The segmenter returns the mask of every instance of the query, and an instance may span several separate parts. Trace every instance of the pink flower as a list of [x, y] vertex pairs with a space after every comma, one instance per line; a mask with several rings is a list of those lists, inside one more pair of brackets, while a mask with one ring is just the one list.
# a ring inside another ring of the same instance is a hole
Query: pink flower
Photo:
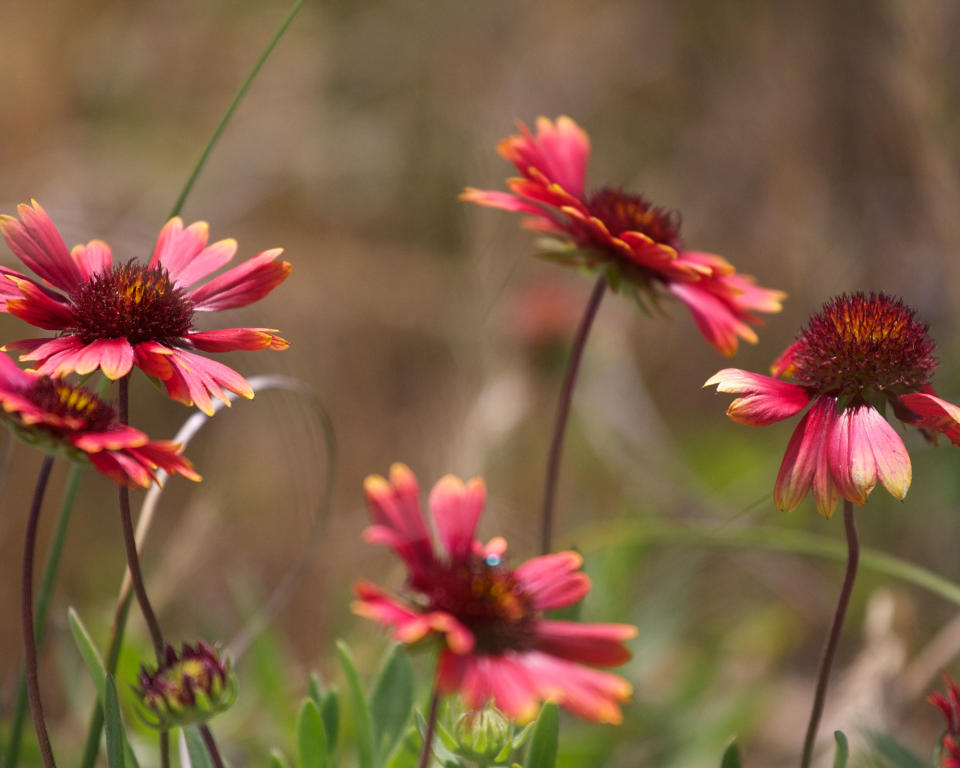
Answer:
[[442, 643], [436, 682], [443, 693], [459, 692], [469, 708], [481, 708], [490, 701], [510, 718], [524, 723], [535, 717], [541, 701], [554, 700], [586, 719], [617, 724], [622, 718], [619, 703], [628, 700], [632, 687], [621, 677], [583, 665], [617, 666], [631, 658], [622, 642], [636, 635], [635, 627], [619, 624], [590, 624], [546, 619], [543, 612], [577, 603], [590, 591], [589, 579], [579, 570], [583, 559], [573, 551], [537, 557], [512, 570], [504, 562], [506, 542], [498, 537], [483, 545], [473, 537], [486, 500], [484, 483], [478, 477], [466, 483], [447, 475], [435, 485], [428, 501], [441, 547], [435, 547], [420, 507], [418, 481], [405, 465], [392, 465], [389, 480], [370, 475], [363, 484], [374, 524], [364, 532], [367, 542], [387, 544], [407, 563], [409, 599], [400, 601], [371, 583], [357, 583], [354, 612], [393, 627], [394, 639], [411, 644], [432, 636]]
[[904, 499], [912, 479], [911, 461], [902, 440], [883, 415], [887, 403], [898, 418], [922, 429], [943, 431], [955, 441], [960, 431], [960, 409], [936, 397], [928, 380], [937, 365], [927, 327], [914, 319], [914, 311], [887, 294], [843, 295], [828, 302], [771, 368], [775, 375], [792, 378], [796, 383], [736, 369], [722, 369], [705, 383], [720, 392], [738, 395], [726, 412], [736, 422], [759, 427], [789, 418], [813, 403], [791, 437], [775, 484], [774, 501], [779, 509], [793, 510], [811, 489], [819, 512], [829, 518], [841, 497], [861, 506], [878, 481], [897, 499]]
[[756, 286], [752, 277], [736, 274], [734, 267], [721, 257], [709, 253], [684, 250], [679, 233], [679, 217], [617, 187], [605, 187], [587, 194], [585, 180], [590, 147], [587, 135], [570, 117], [560, 117], [554, 122], [540, 116], [535, 136], [520, 122], [521, 134], [508, 137], [497, 146], [500, 154], [515, 165], [522, 177], [509, 179], [510, 192], [466, 189], [460, 198], [477, 204], [528, 214], [524, 225], [549, 236], [554, 243], [542, 256], [573, 265], [603, 270], [613, 288], [622, 287], [641, 300], [641, 293], [655, 298], [664, 289], [686, 304], [705, 339], [724, 355], [735, 354], [740, 337], [754, 344], [758, 338], [748, 323], [760, 323], [755, 312], [779, 312], [785, 293]]
[[960, 687], [948, 676], [944, 673], [944, 679], [947, 685], [947, 695], [945, 696], [939, 692], [932, 692], [927, 700], [942, 711], [946, 720], [946, 728], [939, 745], [940, 749], [939, 754], [940, 760], [938, 764], [939, 768], [960, 768]]
[[167, 441], [150, 441], [144, 433], [118, 422], [113, 408], [85, 389], [45, 375], [21, 371], [7, 355], [0, 354], [0, 419], [8, 424], [19, 437], [49, 453], [62, 452], [74, 460], [89, 460], [96, 469], [119, 485], [138, 485], [146, 487], [156, 480], [154, 471], [159, 468], [171, 474], [175, 473], [196, 481], [201, 480], [188, 460], [179, 454], [180, 446]]
[[229, 262], [237, 250], [236, 240], [228, 239], [208, 245], [208, 224], [199, 221], [185, 228], [179, 216], [170, 220], [161, 230], [152, 258], [147, 265], [134, 260], [115, 265], [108, 244], [95, 240], [68, 250], [60, 234], [39, 203], [18, 206], [19, 219], [0, 215], [0, 231], [13, 252], [42, 280], [38, 281], [0, 266], [0, 312], [8, 312], [40, 328], [60, 332], [55, 338], [24, 339], [5, 346], [24, 351], [21, 360], [38, 362], [37, 371], [59, 377], [74, 372], [83, 375], [100, 368], [109, 379], [125, 377], [135, 365], [163, 382], [171, 398], [213, 415], [211, 395], [228, 403], [224, 388], [250, 399], [254, 394], [246, 380], [231, 368], [193, 352], [225, 352], [233, 350], [285, 349], [290, 345], [270, 328], [246, 328], [194, 331], [194, 313], [243, 307], [264, 297], [290, 274], [291, 264], [277, 259], [282, 249], [267, 250], [200, 286], [195, 284]]

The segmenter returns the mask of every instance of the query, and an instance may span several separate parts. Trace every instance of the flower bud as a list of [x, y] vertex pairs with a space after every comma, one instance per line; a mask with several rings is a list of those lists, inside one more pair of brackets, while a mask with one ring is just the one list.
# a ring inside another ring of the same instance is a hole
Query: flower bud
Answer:
[[139, 696], [144, 720], [152, 727], [162, 730], [204, 722], [231, 706], [236, 696], [236, 683], [230, 671], [230, 658], [222, 658], [218, 649], [200, 641], [194, 646], [184, 643], [179, 654], [168, 644], [164, 663], [157, 668], [142, 666], [136, 691]]
[[467, 712], [459, 717], [454, 728], [458, 755], [474, 762], [497, 763], [506, 759], [513, 750], [513, 725], [499, 710], [491, 705], [479, 710]]

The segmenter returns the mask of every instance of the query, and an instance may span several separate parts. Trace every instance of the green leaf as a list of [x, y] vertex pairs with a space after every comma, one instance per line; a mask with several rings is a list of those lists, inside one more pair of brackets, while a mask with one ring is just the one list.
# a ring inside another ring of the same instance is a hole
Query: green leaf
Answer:
[[374, 768], [375, 756], [373, 733], [369, 709], [361, 687], [358, 674], [347, 647], [343, 641], [338, 641], [336, 645], [340, 664], [344, 672], [353, 702], [356, 726], [358, 768]]
[[552, 702], [547, 702], [542, 708], [533, 732], [529, 750], [523, 768], [555, 768], [557, 759], [559, 728], [558, 706]]
[[323, 722], [315, 701], [308, 697], [302, 703], [297, 722], [298, 756], [298, 768], [326, 768], [328, 761], [328, 753], [327, 740]]
[[270, 759], [269, 768], [290, 768], [289, 764], [282, 752], [277, 749], [273, 749], [270, 753]]
[[311, 673], [308, 682], [308, 694], [317, 706], [318, 708], [322, 707], [324, 698], [323, 686], [319, 676], [317, 673]]
[[76, 645], [83, 659], [92, 678], [100, 702], [105, 703], [105, 681], [107, 673], [102, 660], [88, 632], [74, 608], [70, 607], [68, 611], [68, 622]]
[[413, 670], [408, 656], [399, 645], [394, 645], [388, 652], [376, 679], [371, 697], [370, 709], [373, 723], [374, 739], [377, 754], [381, 756], [388, 755], [406, 726], [413, 707]]
[[833, 733], [837, 746], [834, 763], [834, 768], [846, 768], [849, 755], [849, 748], [847, 739], [842, 731], [837, 730]]
[[336, 688], [331, 687], [324, 700], [321, 710], [321, 716], [324, 726], [327, 739], [328, 752], [332, 754], [336, 747], [339, 733], [340, 709], [339, 694]]
[[913, 754], [906, 748], [897, 742], [895, 738], [887, 734], [875, 732], [871, 732], [868, 737], [876, 756], [880, 757], [894, 768], [929, 768], [926, 762]]
[[[455, 753], [450, 750], [444, 743], [443, 739], [438, 738], [435, 730], [435, 735], [430, 746], [431, 752], [434, 758], [439, 761], [444, 768], [464, 768], [463, 764]], [[418, 710], [415, 714], [416, 725], [420, 738], [416, 746], [418, 759], [421, 756], [424, 748], [424, 741], [428, 727], [426, 720]]]
[[125, 736], [120, 714], [118, 696], [113, 676], [105, 673], [104, 684], [104, 716], [105, 720], [107, 760], [108, 768], [124, 768], [124, 746]]
[[742, 763], [738, 747], [736, 742], [732, 742], [724, 752], [721, 763], [721, 768], [742, 768]]
[[182, 729], [190, 762], [191, 768], [215, 768], [199, 729], [195, 724]]

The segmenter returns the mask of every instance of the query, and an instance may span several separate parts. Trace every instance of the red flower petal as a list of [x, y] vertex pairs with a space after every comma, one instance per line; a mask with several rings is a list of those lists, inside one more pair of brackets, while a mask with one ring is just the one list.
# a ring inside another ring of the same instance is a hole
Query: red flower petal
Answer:
[[17, 209], [20, 220], [9, 216], [0, 216], [0, 231], [11, 249], [31, 270], [55, 287], [70, 293], [83, 281], [84, 276], [68, 250], [59, 232], [42, 207], [34, 199], [30, 205], [20, 204]]
[[242, 307], [261, 299], [287, 278], [293, 266], [288, 262], [275, 260], [284, 250], [273, 249], [264, 252], [231, 269], [202, 286], [195, 289], [188, 294], [189, 298], [195, 302], [195, 311], [215, 311]]

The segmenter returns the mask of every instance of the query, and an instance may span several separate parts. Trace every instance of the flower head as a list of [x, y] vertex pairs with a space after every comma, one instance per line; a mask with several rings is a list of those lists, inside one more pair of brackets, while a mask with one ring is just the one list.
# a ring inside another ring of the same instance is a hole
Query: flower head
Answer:
[[942, 711], [946, 720], [946, 727], [940, 741], [940, 761], [937, 768], [960, 768], [960, 687], [948, 676], [944, 674], [944, 679], [947, 686], [947, 696], [939, 692], [932, 692], [927, 700]]
[[11, 249], [41, 281], [0, 266], [0, 312], [8, 312], [38, 327], [59, 332], [58, 337], [26, 339], [5, 346], [23, 351], [22, 360], [38, 362], [37, 371], [61, 377], [73, 371], [82, 375], [100, 368], [109, 379], [125, 377], [135, 365], [163, 382], [171, 398], [213, 414], [211, 395], [229, 404], [224, 388], [250, 399], [254, 393], [244, 378], [227, 366], [194, 353], [286, 348], [290, 345], [270, 328], [243, 328], [197, 331], [192, 327], [196, 313], [243, 307], [264, 297], [290, 274], [291, 264], [277, 259], [282, 249], [267, 250], [200, 286], [195, 284], [228, 263], [238, 250], [236, 241], [229, 239], [207, 245], [209, 225], [199, 221], [185, 228], [179, 216], [170, 220], [162, 229], [150, 262], [114, 263], [109, 245], [96, 240], [68, 251], [62, 237], [39, 203], [18, 206], [18, 218], [0, 215], [0, 231]]
[[590, 147], [587, 135], [571, 118], [561, 117], [554, 122], [541, 116], [537, 122], [536, 137], [520, 122], [520, 134], [506, 138], [497, 146], [500, 154], [515, 165], [522, 177], [509, 179], [510, 192], [467, 189], [460, 198], [482, 205], [529, 214], [525, 225], [549, 236], [549, 248], [543, 255], [570, 264], [604, 271], [614, 288], [621, 286], [639, 298], [643, 295], [656, 297], [664, 289], [685, 303], [706, 340], [724, 355], [736, 353], [739, 338], [754, 343], [757, 338], [749, 323], [759, 323], [756, 312], [779, 312], [785, 293], [756, 286], [752, 277], [738, 274], [730, 263], [715, 254], [685, 250], [680, 235], [680, 215], [654, 205], [644, 197], [608, 185], [588, 194], [585, 182]]
[[458, 691], [468, 708], [479, 709], [491, 702], [509, 717], [522, 723], [535, 717], [540, 701], [552, 699], [586, 719], [613, 723], [621, 721], [619, 703], [630, 697], [631, 687], [623, 678], [582, 665], [615, 666], [626, 662], [631, 654], [621, 643], [635, 635], [635, 627], [619, 624], [590, 624], [546, 619], [543, 612], [577, 603], [590, 591], [589, 579], [579, 570], [583, 559], [573, 551], [534, 558], [514, 569], [505, 563], [506, 542], [498, 537], [483, 545], [473, 537], [486, 500], [485, 484], [478, 478], [465, 483], [450, 475], [438, 481], [430, 495], [429, 504], [441, 547], [435, 547], [421, 510], [417, 480], [405, 465], [394, 464], [388, 480], [378, 476], [367, 477], [364, 488], [374, 524], [364, 533], [367, 542], [389, 544], [408, 566], [407, 600], [399, 600], [370, 583], [358, 583], [354, 611], [392, 627], [394, 638], [411, 644], [432, 637], [439, 640], [442, 648], [437, 674], [439, 689], [447, 693]]
[[230, 669], [230, 661], [221, 657], [219, 650], [200, 641], [194, 646], [184, 643], [178, 655], [172, 646], [167, 645], [165, 662], [158, 667], [141, 666], [137, 691], [145, 719], [152, 726], [162, 730], [203, 722], [231, 707], [236, 695], [236, 684]]
[[775, 485], [774, 500], [779, 509], [794, 509], [812, 489], [819, 512], [829, 518], [841, 497], [861, 506], [878, 481], [898, 500], [905, 497], [912, 479], [911, 461], [902, 440], [884, 416], [887, 404], [898, 418], [924, 430], [942, 430], [956, 442], [960, 434], [960, 409], [937, 398], [929, 382], [937, 363], [927, 326], [915, 320], [915, 311], [885, 293], [839, 295], [825, 304], [771, 368], [777, 379], [737, 369], [722, 369], [703, 385], [716, 385], [719, 392], [739, 395], [726, 410], [729, 417], [740, 423], [759, 426], [789, 418], [813, 403], [798, 425], [788, 445]]
[[118, 484], [147, 486], [155, 479], [154, 470], [160, 469], [196, 480], [201, 480], [189, 461], [179, 454], [180, 445], [165, 441], [150, 441], [146, 435], [138, 430], [118, 422], [114, 409], [92, 392], [57, 378], [23, 371], [6, 355], [0, 353], [0, 420], [8, 424], [19, 437], [49, 453], [61, 452], [74, 460], [89, 460], [95, 468]]

